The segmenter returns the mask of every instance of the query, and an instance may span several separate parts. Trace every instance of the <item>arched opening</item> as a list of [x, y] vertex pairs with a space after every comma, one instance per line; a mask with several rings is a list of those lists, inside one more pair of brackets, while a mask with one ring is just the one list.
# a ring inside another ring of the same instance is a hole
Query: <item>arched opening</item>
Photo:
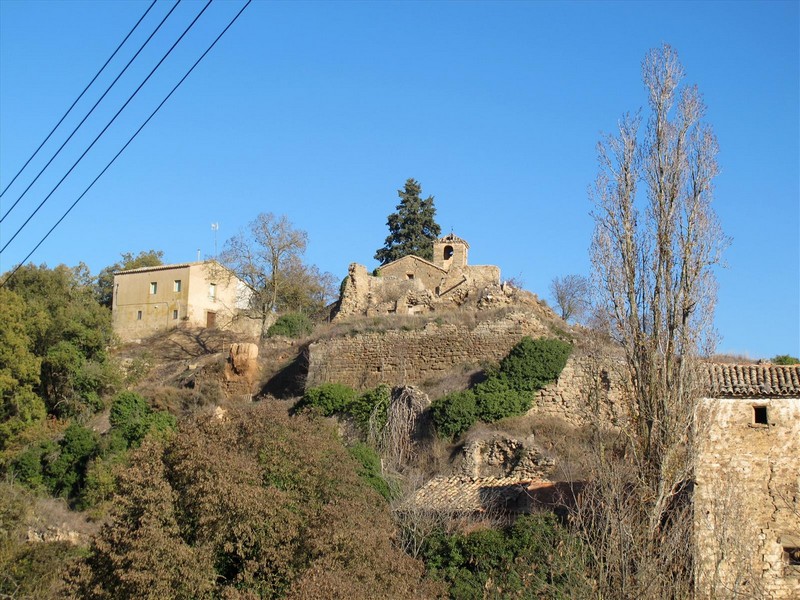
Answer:
[[448, 245], [444, 247], [443, 252], [443, 258], [444, 260], [448, 260], [452, 258], [454, 253], [454, 250], [452, 246]]

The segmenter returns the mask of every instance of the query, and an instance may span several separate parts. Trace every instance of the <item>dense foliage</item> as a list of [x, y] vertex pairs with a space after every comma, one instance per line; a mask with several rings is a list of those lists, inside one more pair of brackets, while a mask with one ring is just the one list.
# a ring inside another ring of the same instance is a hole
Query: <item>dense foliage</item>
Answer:
[[111, 313], [97, 302], [91, 277], [83, 264], [72, 269], [62, 265], [53, 269], [43, 266], [25, 265], [0, 290], [0, 450], [4, 449], [13, 438], [48, 415], [61, 418], [88, 414], [102, 407], [101, 398], [112, 390], [118, 381], [118, 372], [107, 358], [106, 349], [112, 340]]
[[397, 212], [393, 213], [388, 216], [387, 224], [390, 232], [385, 241], [384, 246], [376, 251], [375, 258], [383, 265], [408, 255], [415, 255], [428, 260], [433, 260], [433, 241], [441, 234], [441, 229], [435, 220], [434, 197], [430, 196], [424, 200], [420, 197], [421, 191], [421, 185], [415, 180], [410, 177], [405, 183], [404, 190], [398, 190], [400, 201], [396, 208]]
[[300, 409], [311, 407], [318, 409], [324, 416], [342, 415], [351, 416], [363, 433], [367, 432], [373, 413], [379, 428], [386, 420], [386, 413], [390, 401], [391, 391], [388, 386], [382, 385], [360, 394], [351, 388], [342, 384], [334, 383], [327, 383], [307, 390], [295, 408]]
[[449, 584], [450, 598], [462, 600], [493, 598], [557, 599], [587, 598], [591, 596], [591, 587], [585, 576], [586, 554], [579, 544], [551, 513], [520, 516], [511, 526], [502, 530], [485, 529], [466, 534], [437, 533], [427, 538], [421, 556], [432, 576]]
[[770, 360], [773, 364], [780, 365], [792, 365], [800, 363], [800, 359], [799, 358], [787, 354], [783, 355], [778, 355], [774, 357]]
[[123, 460], [127, 449], [138, 447], [149, 433], [161, 437], [176, 428], [176, 419], [166, 412], [154, 412], [143, 397], [131, 392], [122, 392], [115, 397], [112, 403], [110, 416], [111, 428], [107, 434], [102, 437], [92, 430], [73, 421], [66, 428], [58, 442], [48, 438], [30, 446], [12, 461], [11, 471], [17, 480], [33, 490], [44, 490], [54, 496], [64, 498], [77, 508], [89, 508], [109, 499], [113, 486], [112, 466]]
[[271, 325], [267, 331], [268, 337], [279, 336], [283, 336], [291, 338], [299, 338], [309, 335], [313, 329], [313, 324], [311, 320], [307, 315], [300, 313], [291, 313], [280, 316], [273, 325]]
[[357, 475], [357, 465], [324, 422], [302, 416], [288, 417], [281, 408], [266, 403], [228, 412], [223, 420], [210, 416], [200, 418], [167, 441], [145, 441], [121, 476], [113, 517], [92, 544], [90, 555], [76, 567], [70, 582], [73, 598], [278, 598], [420, 598], [436, 596], [437, 586], [423, 579], [423, 565], [392, 546], [393, 528], [386, 503]]
[[533, 339], [525, 336], [501, 362], [498, 370], [489, 374], [486, 380], [465, 391], [452, 393], [431, 403], [431, 412], [434, 424], [440, 436], [451, 439], [459, 436], [477, 421], [494, 422], [504, 418], [523, 414], [531, 408], [534, 392], [556, 379], [565, 365], [571, 351], [571, 344], [555, 339]]

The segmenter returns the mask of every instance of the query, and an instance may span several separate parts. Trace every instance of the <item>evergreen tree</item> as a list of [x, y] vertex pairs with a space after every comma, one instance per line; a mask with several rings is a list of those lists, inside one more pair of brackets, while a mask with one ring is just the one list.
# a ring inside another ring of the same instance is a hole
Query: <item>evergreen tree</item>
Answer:
[[387, 222], [390, 233], [386, 238], [384, 247], [377, 250], [374, 258], [384, 265], [410, 254], [429, 260], [433, 260], [433, 241], [441, 234], [441, 228], [435, 221], [434, 197], [430, 196], [426, 199], [421, 199], [421, 185], [415, 180], [410, 178], [405, 183], [404, 190], [398, 190], [398, 194], [401, 199], [396, 212], [389, 215]]

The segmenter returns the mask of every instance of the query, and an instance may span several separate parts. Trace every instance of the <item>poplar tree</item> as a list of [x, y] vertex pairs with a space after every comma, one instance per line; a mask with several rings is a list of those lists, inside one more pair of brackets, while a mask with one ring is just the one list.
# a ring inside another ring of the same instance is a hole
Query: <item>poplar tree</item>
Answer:
[[390, 233], [386, 238], [384, 246], [376, 251], [375, 258], [382, 266], [407, 255], [415, 255], [430, 261], [433, 257], [433, 241], [441, 234], [441, 229], [435, 220], [434, 196], [428, 196], [424, 201], [421, 197], [421, 186], [418, 181], [410, 178], [405, 183], [404, 190], [397, 190], [401, 202], [396, 206], [397, 211], [388, 216], [387, 224]]

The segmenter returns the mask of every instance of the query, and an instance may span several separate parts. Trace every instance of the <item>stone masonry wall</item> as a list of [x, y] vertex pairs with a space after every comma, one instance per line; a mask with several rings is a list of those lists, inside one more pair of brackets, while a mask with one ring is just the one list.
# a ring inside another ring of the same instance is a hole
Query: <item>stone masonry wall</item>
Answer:
[[[697, 582], [698, 598], [737, 598], [800, 599], [800, 565], [791, 565], [784, 548], [800, 548], [800, 470], [797, 465], [800, 454], [800, 398], [760, 398], [706, 399], [702, 401], [698, 422], [698, 450], [695, 493], [695, 531], [697, 547]], [[755, 406], [766, 407], [766, 424], [757, 422]]]
[[384, 383], [391, 385], [417, 385], [442, 376], [459, 366], [499, 361], [526, 335], [537, 337], [552, 335], [544, 324], [534, 316], [524, 313], [513, 313], [499, 320], [481, 322], [474, 326], [428, 323], [424, 329], [412, 331], [392, 330], [383, 332], [367, 333], [321, 341], [311, 344], [309, 350], [309, 368], [307, 387], [333, 382], [340, 383], [362, 390]]

